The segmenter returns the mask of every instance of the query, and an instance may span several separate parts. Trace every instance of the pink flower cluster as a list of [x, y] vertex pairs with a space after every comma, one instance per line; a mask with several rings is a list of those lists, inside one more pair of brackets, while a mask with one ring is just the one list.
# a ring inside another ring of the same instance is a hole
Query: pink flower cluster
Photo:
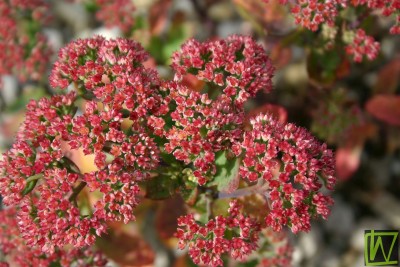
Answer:
[[220, 95], [221, 101], [229, 98], [236, 108], [241, 108], [244, 103], [248, 99], [255, 96], [258, 91], [262, 89], [268, 92], [272, 90], [272, 78], [274, 69], [270, 60], [262, 46], [258, 44], [250, 37], [233, 35], [224, 40], [211, 41], [200, 43], [193, 39], [188, 41], [182, 46], [180, 51], [174, 53], [172, 57], [172, 67], [175, 72], [175, 80], [181, 80], [185, 74], [193, 74], [199, 79], [210, 83], [209, 95]]
[[361, 62], [365, 56], [370, 60], [372, 60], [376, 58], [378, 54], [380, 49], [380, 45], [378, 41], [377, 43], [372, 36], [367, 36], [364, 30], [360, 29], [358, 29], [355, 34], [353, 42], [346, 47], [346, 50], [347, 54], [352, 55], [355, 62]]
[[239, 171], [242, 178], [254, 182], [262, 179], [269, 184], [270, 211], [265, 222], [276, 231], [280, 231], [284, 225], [289, 225], [294, 233], [310, 230], [310, 218], [319, 215], [326, 219], [329, 213], [329, 206], [333, 204], [332, 199], [320, 191], [323, 185], [332, 190], [335, 183], [334, 170], [334, 163], [332, 151], [328, 150], [325, 144], [321, 144], [304, 129], [291, 124], [282, 124], [269, 115], [260, 115], [251, 121], [252, 130], [245, 133], [242, 142], [234, 145], [234, 151], [237, 156], [243, 155], [243, 161]]
[[[294, 15], [296, 24], [298, 24], [313, 31], [317, 31], [321, 24], [326, 24], [330, 26], [335, 26], [335, 19], [338, 15], [340, 10], [354, 6], [364, 5], [373, 10], [380, 10], [384, 16], [395, 16], [396, 23], [391, 27], [390, 32], [393, 34], [400, 34], [400, 0], [298, 0], [294, 1], [282, 0], [278, 0], [282, 4], [290, 6], [292, 14]], [[353, 57], [355, 62], [361, 62], [365, 55], [370, 61], [376, 58], [380, 49], [380, 44], [374, 40], [374, 38], [366, 35], [365, 31], [361, 29], [346, 29], [347, 31], [354, 32], [355, 37], [351, 43], [346, 46], [346, 53]], [[269, 0], [264, 0], [264, 2], [269, 2]]]
[[67, 138], [67, 124], [71, 119], [71, 112], [74, 112], [72, 105], [76, 98], [75, 93], [71, 93], [64, 96], [55, 96], [50, 99], [43, 98], [38, 102], [32, 101], [28, 104], [25, 121], [22, 125], [17, 135], [17, 138], [11, 149], [5, 153], [0, 161], [0, 192], [3, 197], [3, 202], [8, 205], [13, 205], [21, 201], [24, 195], [24, 190], [28, 185], [32, 185], [38, 180], [26, 181], [30, 177], [39, 177], [43, 173], [45, 169], [54, 167], [58, 161], [62, 159], [63, 155], [61, 148], [61, 144], [62, 138]]
[[189, 254], [195, 264], [203, 264], [214, 267], [219, 266], [223, 266], [221, 255], [227, 252], [233, 259], [243, 260], [257, 248], [257, 242], [259, 238], [260, 226], [255, 220], [242, 214], [240, 210], [241, 208], [236, 200], [230, 203], [230, 207], [228, 211], [229, 215], [225, 217], [221, 216], [217, 216], [213, 219], [209, 220], [205, 225], [200, 224], [194, 219], [193, 214], [183, 216], [178, 219], [178, 230], [176, 235], [179, 240], [179, 247], [182, 249], [188, 246], [189, 250]]
[[[145, 183], [155, 175], [159, 166], [179, 172], [190, 169], [188, 177], [181, 175], [180, 180], [194, 178], [199, 186], [210, 187], [217, 172], [216, 152], [224, 152], [241, 164], [239, 173], [245, 183], [261, 182], [267, 185], [262, 193], [270, 199], [269, 213], [262, 224], [243, 214], [237, 202], [232, 202], [228, 216], [217, 216], [204, 225], [197, 223], [193, 214], [179, 218], [178, 236], [181, 248], [188, 244], [191, 257], [196, 262], [218, 267], [222, 264], [221, 255], [225, 253], [236, 259], [242, 259], [256, 249], [260, 231], [267, 226], [278, 232], [286, 224], [295, 232], [310, 230], [310, 219], [319, 215], [327, 218], [332, 200], [321, 192], [323, 185], [330, 190], [335, 183], [332, 152], [318, 142], [306, 131], [291, 124], [281, 124], [268, 115], [261, 115], [251, 121], [251, 130], [245, 127], [244, 104], [260, 90], [270, 91], [273, 68], [270, 60], [261, 46], [249, 37], [231, 36], [225, 40], [200, 43], [190, 39], [173, 57], [172, 67], [175, 71], [175, 81], [161, 81], [156, 70], [142, 66], [148, 55], [137, 42], [125, 39], [108, 40], [98, 36], [90, 39], [74, 41], [61, 50], [50, 76], [50, 85], [72, 92], [29, 103], [25, 121], [22, 125], [13, 146], [0, 161], [0, 193], [4, 198], [4, 203], [16, 207], [18, 227], [27, 246], [36, 248], [47, 255], [53, 255], [67, 244], [79, 248], [94, 244], [96, 238], [106, 232], [107, 221], [134, 221], [133, 211], [139, 201], [139, 182]], [[93, 155], [96, 170], [84, 174], [69, 157], [69, 151], [81, 149], [85, 155]], [[193, 92], [183, 85], [182, 80], [187, 73], [205, 81], [205, 92]], [[174, 165], [164, 161], [166, 154], [172, 154]], [[78, 101], [85, 98], [78, 113]]]
[[[76, 86], [77, 91], [89, 97], [82, 114], [76, 114], [76, 93], [72, 92], [62, 96], [55, 96], [50, 99], [43, 99], [29, 104], [26, 119], [21, 128], [12, 149], [6, 153], [0, 163], [0, 191], [7, 205], [19, 204], [18, 218], [23, 237], [29, 245], [41, 247], [46, 253], [53, 253], [56, 248], [68, 244], [79, 247], [94, 244], [95, 238], [106, 231], [105, 221], [127, 221], [134, 220], [133, 210], [138, 204], [139, 187], [136, 182], [148, 179], [150, 171], [158, 165], [158, 149], [146, 126], [146, 117], [156, 106], [157, 100], [153, 95], [154, 88], [158, 83], [158, 78], [155, 72], [144, 68], [141, 64], [148, 56], [137, 42], [121, 39], [107, 41], [99, 36], [92, 39], [75, 41], [61, 51], [50, 78], [52, 86], [64, 88]], [[97, 171], [82, 174], [79, 169], [68, 157], [67, 150], [82, 148], [85, 154], [94, 154]], [[82, 215], [75, 199], [84, 186], [90, 191], [103, 196], [88, 208], [93, 212]], [[123, 120], [130, 122], [131, 126], [125, 129], [123, 125]]]
[[[283, 0], [279, 0], [280, 4], [285, 5], [289, 5], [291, 12], [294, 16], [296, 24], [298, 24], [304, 27], [313, 31], [317, 30], [321, 24], [326, 23], [331, 26], [333, 26], [340, 7], [345, 7], [348, 0], [299, 0], [293, 1]], [[269, 2], [269, 0], [264, 0], [264, 2]]]
[[[40, 31], [40, 27], [44, 22], [47, 9], [47, 5], [45, 1], [39, 0], [26, 1], [22, 0], [11, 0], [13, 1], [0, 0], [0, 14], [2, 21], [2, 26], [0, 30], [0, 49], [2, 52], [0, 55], [0, 74], [9, 74], [16, 75], [20, 80], [24, 81], [28, 79], [37, 80], [41, 79], [46, 70], [48, 61], [51, 54], [51, 50], [47, 43], [47, 39]], [[35, 24], [39, 25], [38, 29], [31, 27], [23, 26], [23, 25]]]
[[382, 14], [385, 16], [392, 16], [392, 15], [396, 16], [396, 20], [395, 25], [391, 26], [390, 32], [393, 34], [400, 34], [400, 1], [398, 0], [350, 0], [351, 4], [355, 6], [362, 5], [366, 5], [368, 8], [373, 9], [381, 10]]
[[256, 266], [261, 267], [288, 267], [292, 266], [291, 260], [292, 258], [293, 248], [290, 244], [287, 233], [281, 232], [278, 233], [270, 230], [271, 229], [266, 229], [262, 231], [263, 241], [263, 245], [270, 247], [265, 255], [261, 253], [261, 258], [260, 263]]
[[[200, 43], [195, 40], [190, 40], [183, 45], [180, 51], [174, 53], [172, 67], [175, 71], [175, 82], [170, 82], [161, 87], [161, 94], [166, 95], [157, 116], [151, 118], [150, 124], [159, 135], [166, 137], [168, 142], [165, 146], [166, 152], [171, 153], [179, 160], [183, 161], [187, 164], [193, 163], [196, 169], [194, 174], [199, 184], [204, 185], [215, 173], [215, 152], [229, 149], [235, 141], [241, 138], [244, 119], [244, 112], [243, 105], [250, 97], [254, 97], [260, 89], [265, 89], [268, 93], [272, 88], [272, 82], [273, 68], [270, 60], [261, 46], [257, 44], [250, 37], [232, 36], [225, 40]], [[206, 81], [208, 90], [206, 94], [192, 91], [179, 83], [186, 74], [194, 74], [198, 79]], [[173, 120], [173, 125], [168, 127], [164, 126], [169, 117]]]
[[[335, 23], [335, 18], [340, 10], [344, 8], [347, 8], [351, 5], [355, 6], [364, 5], [371, 9], [381, 10], [384, 16], [396, 15], [396, 24], [389, 30], [394, 34], [398, 34], [400, 31], [399, 25], [400, 21], [400, 16], [399, 12], [400, 8], [400, 0], [298, 0], [294, 1], [282, 0], [278, 1], [283, 5], [290, 5], [291, 11], [295, 18], [295, 22], [300, 25], [313, 31], [316, 31], [321, 24], [326, 23], [332, 27]], [[269, 2], [269, 0], [264, 0], [264, 2]]]
[[[96, 19], [101, 22], [108, 27], [113, 27], [117, 26], [121, 29], [124, 34], [130, 34], [133, 29], [135, 23], [134, 18], [134, 13], [136, 9], [134, 5], [132, 0], [90, 0], [90, 3], [96, 5]], [[68, 0], [70, 1], [79, 2], [77, 3], [87, 2], [87, 0]]]
[[97, 267], [106, 266], [107, 262], [106, 258], [101, 253], [90, 248], [84, 248], [80, 249], [76, 248], [59, 248], [50, 254], [45, 254], [41, 251], [40, 247], [27, 245], [24, 239], [20, 236], [20, 232], [16, 218], [16, 208], [8, 208], [6, 209], [0, 210], [0, 249], [2, 252], [2, 257], [0, 262], [0, 266], [8, 267], [10, 262], [17, 264], [22, 267], [39, 267], [58, 266], [67, 267], [71, 266], [88, 267]]
[[[345, 7], [347, 3], [347, 0], [322, 0], [300, 0], [296, 1], [280, 0], [281, 4], [290, 4], [292, 14], [294, 15], [296, 24], [300, 24], [300, 25], [313, 31], [317, 30], [320, 24], [325, 23], [333, 27], [335, 21], [335, 17], [338, 15], [339, 7]], [[268, 0], [265, 1], [268, 2]]]
[[96, 18], [100, 21], [103, 21], [107, 27], [118, 26], [124, 33], [128, 34], [132, 29], [134, 25], [134, 19], [133, 14], [135, 10], [135, 7], [132, 0], [96, 0], [96, 4], [100, 7], [96, 14]]

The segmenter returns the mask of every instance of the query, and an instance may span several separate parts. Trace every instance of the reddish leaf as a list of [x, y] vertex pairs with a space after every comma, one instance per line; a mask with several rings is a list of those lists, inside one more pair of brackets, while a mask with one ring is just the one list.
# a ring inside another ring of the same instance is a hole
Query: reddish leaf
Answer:
[[198, 78], [194, 75], [190, 74], [186, 74], [183, 78], [182, 80], [182, 84], [186, 86], [192, 90], [195, 91], [199, 92], [203, 89], [205, 82], [201, 80], [197, 79]]
[[351, 147], [362, 146], [366, 140], [367, 139], [372, 137], [376, 135], [377, 131], [377, 128], [375, 124], [371, 123], [362, 123], [364, 124], [354, 126], [346, 132], [346, 136], [343, 138], [342, 142], [343, 146]]
[[253, 195], [244, 196], [238, 199], [241, 204], [243, 204], [243, 209], [246, 214], [254, 218], [259, 222], [263, 224], [265, 223], [265, 217], [269, 214], [270, 210], [267, 203], [265, 199], [262, 195], [258, 194], [251, 194]]
[[370, 114], [379, 119], [389, 124], [400, 126], [400, 96], [390, 95], [377, 95], [368, 101], [366, 105], [366, 109]]
[[73, 162], [77, 165], [81, 173], [88, 173], [93, 171], [97, 171], [98, 169], [94, 163], [94, 158], [95, 158], [94, 154], [85, 155], [82, 148], [76, 149], [71, 149], [67, 142], [62, 141], [61, 144], [61, 149], [64, 154]]
[[177, 258], [174, 263], [173, 267], [188, 267], [189, 265], [187, 263], [188, 259], [188, 255], [186, 254], [184, 254], [184, 255]]
[[4, 115], [6, 114], [2, 115], [3, 122], [0, 125], [0, 132], [4, 137], [9, 138], [11, 139], [16, 133], [21, 124], [24, 120], [24, 114], [21, 110], [21, 112], [15, 113], [10, 116]]
[[271, 50], [270, 56], [274, 66], [278, 69], [280, 69], [289, 63], [292, 57], [292, 50], [288, 47], [283, 46], [278, 43], [276, 46], [275, 44]]
[[393, 93], [396, 89], [399, 84], [400, 78], [400, 58], [396, 58], [390, 62], [386, 65], [379, 71], [377, 81], [375, 85], [375, 92], [378, 93]]
[[156, 228], [159, 234], [160, 238], [165, 239], [169, 239], [173, 236], [177, 229], [177, 218], [185, 214], [185, 207], [183, 199], [178, 196], [174, 197], [166, 200], [161, 203], [157, 211], [155, 223], [156, 224]]
[[287, 120], [287, 112], [285, 108], [281, 106], [272, 104], [266, 104], [262, 106], [255, 109], [253, 109], [248, 113], [246, 117], [246, 121], [248, 121], [253, 118], [260, 114], [267, 114], [265, 113], [271, 114], [274, 118], [279, 120], [280, 122], [285, 123]]
[[351, 177], [352, 174], [358, 169], [360, 162], [360, 158], [362, 150], [362, 146], [358, 146], [354, 147], [350, 147], [338, 148], [336, 152], [336, 173], [339, 179], [345, 180]]
[[162, 32], [165, 27], [168, 17], [168, 12], [173, 1], [169, 0], [160, 0], [151, 6], [149, 13], [149, 17], [150, 31], [152, 35], [158, 35]]
[[263, 1], [259, 0], [234, 0], [233, 2], [240, 8], [245, 11], [250, 15], [252, 19], [256, 21], [264, 27], [268, 25], [273, 23], [277, 25], [282, 25], [286, 15], [284, 7], [277, 2], [279, 1], [270, 1], [268, 4]]
[[336, 77], [339, 79], [345, 77], [349, 75], [351, 69], [351, 65], [349, 60], [348, 59], [344, 57], [336, 70]]
[[153, 57], [149, 57], [144, 63], [143, 61], [143, 66], [146, 68], [150, 69], [152, 68], [156, 68], [157, 66], [156, 61]]
[[128, 267], [136, 267], [153, 266], [154, 258], [154, 253], [151, 249], [149, 245], [137, 234], [128, 233], [120, 231], [116, 232], [110, 231], [109, 235], [105, 235], [101, 238], [99, 238], [97, 244], [100, 249], [105, 253], [105, 255], [114, 261], [120, 266]]

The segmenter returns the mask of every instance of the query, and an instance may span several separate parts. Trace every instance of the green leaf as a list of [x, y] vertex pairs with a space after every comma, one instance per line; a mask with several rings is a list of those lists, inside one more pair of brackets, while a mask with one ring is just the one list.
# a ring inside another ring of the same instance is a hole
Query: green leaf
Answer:
[[49, 267], [62, 267], [62, 266], [59, 261], [54, 261], [50, 263]]
[[176, 24], [171, 27], [167, 37], [168, 41], [168, 42], [165, 43], [163, 51], [163, 56], [165, 60], [165, 62], [167, 62], [171, 56], [173, 52], [177, 51], [187, 38], [184, 27], [184, 24]]
[[90, 13], [94, 13], [98, 11], [99, 10], [99, 6], [94, 2], [96, 1], [85, 1], [84, 4], [85, 9]]
[[148, 18], [143, 15], [136, 15], [135, 18], [135, 25], [134, 23], [132, 31], [143, 29], [145, 29], [147, 23], [146, 19]]
[[174, 195], [175, 194], [178, 187], [178, 179], [174, 179], [170, 176], [165, 174], [159, 174], [159, 175], [151, 179], [144, 182], [143, 183], [146, 193], [146, 197], [155, 200], [161, 200], [166, 199]]
[[207, 184], [210, 186], [217, 186], [218, 191], [232, 191], [236, 189], [238, 185], [238, 173], [240, 162], [239, 158], [227, 159], [225, 151], [221, 151], [216, 153], [216, 173], [213, 180]]
[[187, 38], [187, 34], [183, 24], [177, 24], [172, 26], [165, 36], [161, 37], [157, 36], [152, 37], [148, 46], [147, 49], [151, 55], [156, 61], [157, 63], [162, 64], [167, 64], [173, 52], [177, 51]]
[[33, 180], [29, 182], [28, 182], [23, 190], [21, 194], [24, 196], [28, 194], [34, 189], [36, 184], [38, 180]]
[[312, 50], [307, 59], [307, 70], [310, 78], [319, 83], [324, 85], [328, 85], [333, 83], [337, 79], [337, 75], [336, 73], [342, 61], [342, 55], [336, 48], [331, 50], [327, 50], [322, 53], [319, 51], [314, 51]]
[[152, 57], [156, 60], [157, 63], [161, 63], [161, 64], [165, 63], [165, 59], [163, 56], [163, 47], [162, 40], [157, 36], [153, 36], [150, 40], [149, 44], [147, 48], [147, 49]]
[[235, 266], [240, 267], [255, 267], [258, 265], [259, 261], [256, 259], [246, 262], [239, 263]]
[[31, 99], [35, 100], [39, 100], [41, 98], [45, 96], [45, 94], [43, 90], [40, 89], [42, 88], [36, 87], [31, 90], [27, 90], [19, 97], [13, 102], [9, 105], [7, 107], [5, 111], [11, 113], [19, 111], [25, 109], [27, 105]]
[[189, 206], [193, 206], [197, 201], [199, 195], [199, 191], [197, 187], [191, 188], [186, 188], [184, 186], [179, 189], [182, 197]]

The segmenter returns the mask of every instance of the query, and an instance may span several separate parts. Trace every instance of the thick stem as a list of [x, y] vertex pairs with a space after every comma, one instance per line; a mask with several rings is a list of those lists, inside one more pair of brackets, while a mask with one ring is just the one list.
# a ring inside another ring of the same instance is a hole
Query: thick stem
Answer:
[[72, 160], [65, 156], [62, 159], [62, 163], [64, 166], [65, 167], [71, 171], [77, 173], [81, 173], [80, 169], [79, 168]]
[[41, 173], [37, 174], [34, 175], [29, 177], [26, 181], [26, 183], [28, 183], [35, 180], [39, 180], [39, 179], [43, 178], [43, 174]]
[[254, 194], [258, 194], [267, 195], [268, 198], [268, 195], [267, 190], [269, 186], [265, 183], [258, 183], [256, 185], [244, 188], [239, 189], [235, 191], [227, 193], [228, 192], [221, 192], [218, 194], [218, 198], [220, 199], [227, 198], [236, 198], [250, 195]]
[[212, 208], [213, 200], [212, 192], [210, 191], [206, 191], [205, 195], [206, 199], [206, 207], [207, 217], [209, 221], [213, 216]]
[[78, 195], [84, 188], [87, 184], [87, 183], [82, 181], [76, 188], [74, 188], [73, 192], [69, 198], [70, 203], [72, 201], [73, 201], [76, 207], [77, 205], [76, 199]]
[[164, 244], [160, 238], [157, 231], [155, 230], [156, 224], [155, 226], [156, 212], [154, 209], [149, 209], [144, 216], [144, 221], [141, 227], [141, 233], [153, 250], [155, 252], [156, 256], [154, 263], [155, 266], [165, 267], [169, 267], [174, 265], [176, 255], [175, 257], [174, 251]]
[[212, 36], [215, 35], [216, 31], [216, 25], [214, 21], [208, 16], [208, 12], [206, 7], [204, 7], [200, 4], [199, 0], [191, 0], [191, 1], [193, 5], [194, 9], [197, 13], [201, 22], [205, 25], [205, 27], [208, 32], [208, 36]]

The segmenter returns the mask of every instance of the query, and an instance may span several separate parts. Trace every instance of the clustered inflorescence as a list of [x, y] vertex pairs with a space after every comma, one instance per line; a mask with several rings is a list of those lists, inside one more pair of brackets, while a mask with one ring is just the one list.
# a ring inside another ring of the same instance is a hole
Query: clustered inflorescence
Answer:
[[[71, 247], [67, 248], [58, 248], [52, 253], [44, 253], [39, 247], [35, 246], [34, 247], [27, 245], [24, 238], [21, 234], [21, 231], [18, 227], [18, 218], [16, 218], [16, 212], [15, 208], [9, 208], [0, 211], [0, 219], [1, 223], [0, 228], [0, 249], [5, 256], [9, 254], [12, 256], [10, 260], [19, 266], [102, 266], [106, 266], [107, 260], [101, 253], [90, 248], [83, 248], [85, 249]], [[6, 267], [10, 265], [6, 262], [0, 262], [0, 267]]]
[[47, 43], [47, 39], [44, 34], [40, 31], [41, 27], [46, 21], [46, 13], [48, 9], [46, 2], [42, 0], [34, 0], [30, 1], [18, 0], [6, 1], [2, 0], [0, 3], [0, 14], [2, 21], [2, 26], [0, 30], [0, 49], [2, 52], [0, 55], [0, 75], [11, 74], [15, 75], [21, 80], [37, 80], [41, 79], [46, 69], [51, 51]]
[[95, 15], [97, 19], [102, 22], [108, 27], [119, 27], [124, 34], [129, 34], [134, 26], [134, 17], [133, 15], [136, 8], [131, 0], [112, 0], [114, 1], [106, 0], [69, 0], [76, 2], [85, 4], [89, 6], [94, 5], [95, 7], [96, 13]]
[[[126, 39], [107, 40], [102, 37], [74, 41], [61, 50], [50, 76], [51, 87], [65, 89], [65, 94], [30, 102], [25, 119], [10, 150], [4, 154], [0, 164], [0, 193], [7, 208], [2, 211], [6, 222], [8, 211], [16, 214], [11, 227], [2, 236], [0, 243], [6, 255], [14, 250], [28, 251], [43, 260], [59, 261], [63, 266], [70, 266], [63, 258], [64, 253], [72, 253], [78, 262], [81, 249], [91, 245], [107, 231], [107, 223], [114, 221], [128, 222], [135, 219], [133, 211], [140, 201], [141, 185], [157, 176], [157, 169], [173, 168], [178, 175], [189, 171], [192, 175], [181, 175], [178, 193], [189, 182], [196, 187], [214, 191], [213, 198], [217, 200], [215, 176], [221, 167], [216, 162], [216, 155], [225, 155], [226, 159], [241, 164], [237, 171], [244, 185], [264, 183], [262, 195], [268, 199], [264, 207], [270, 211], [261, 221], [248, 214], [238, 202], [231, 201], [228, 215], [209, 216], [201, 222], [193, 213], [179, 218], [177, 234], [180, 249], [188, 245], [193, 262], [221, 267], [223, 255], [228, 254], [234, 259], [243, 260], [258, 248], [258, 242], [267, 227], [279, 232], [286, 224], [294, 233], [310, 230], [310, 219], [318, 216], [327, 217], [333, 200], [322, 192], [323, 187], [332, 190], [335, 183], [332, 152], [310, 135], [307, 131], [292, 124], [282, 124], [270, 115], [260, 115], [252, 120], [250, 130], [245, 127], [244, 104], [261, 90], [268, 92], [272, 89], [273, 67], [263, 48], [249, 37], [232, 36], [224, 40], [201, 42], [189, 40], [172, 57], [172, 68], [175, 72], [174, 81], [162, 81], [156, 70], [143, 67], [148, 55], [137, 42]], [[84, 174], [69, 157], [69, 152], [79, 149], [86, 155], [94, 155], [95, 170]], [[205, 82], [204, 90], [196, 93], [181, 83], [185, 75], [192, 75]], [[15, 236], [8, 231], [20, 232], [20, 246], [9, 246]], [[77, 252], [64, 252], [71, 245]], [[102, 258], [92, 265], [103, 265]]]
[[[390, 34], [400, 34], [400, 0], [297, 0], [293, 1], [283, 0], [279, 0], [280, 4], [289, 6], [294, 17], [296, 23], [304, 27], [313, 31], [317, 31], [322, 24], [326, 24], [330, 27], [339, 27], [336, 19], [341, 11], [347, 9], [351, 6], [356, 7], [362, 7], [377, 11], [386, 17], [392, 16], [395, 17], [395, 23], [390, 29]], [[361, 29], [357, 29], [360, 23], [352, 23], [347, 27], [340, 26], [348, 31], [348, 35], [354, 35], [349, 40], [345, 40], [347, 43], [346, 52], [353, 57], [354, 62], [361, 62], [365, 56], [370, 60], [375, 59], [378, 55], [380, 47], [379, 42], [375, 41], [373, 37], [366, 35], [365, 31]], [[371, 11], [365, 10], [366, 15]], [[270, 2], [270, 0], [264, 0], [264, 2]]]
[[[52, 18], [50, 3], [44, 0], [0, 0], [0, 13], [2, 21], [2, 26], [0, 30], [0, 48], [2, 52], [0, 56], [0, 74], [15, 75], [21, 82], [30, 81], [38, 81], [42, 80], [48, 67], [53, 50], [43, 29]], [[115, 1], [105, 0], [94, 0], [97, 9], [96, 18], [108, 27], [118, 26], [124, 34], [130, 34], [134, 25], [134, 19], [133, 15], [135, 8], [131, 0], [119, 0]], [[87, 2], [83, 0], [74, 0], [78, 2]]]

